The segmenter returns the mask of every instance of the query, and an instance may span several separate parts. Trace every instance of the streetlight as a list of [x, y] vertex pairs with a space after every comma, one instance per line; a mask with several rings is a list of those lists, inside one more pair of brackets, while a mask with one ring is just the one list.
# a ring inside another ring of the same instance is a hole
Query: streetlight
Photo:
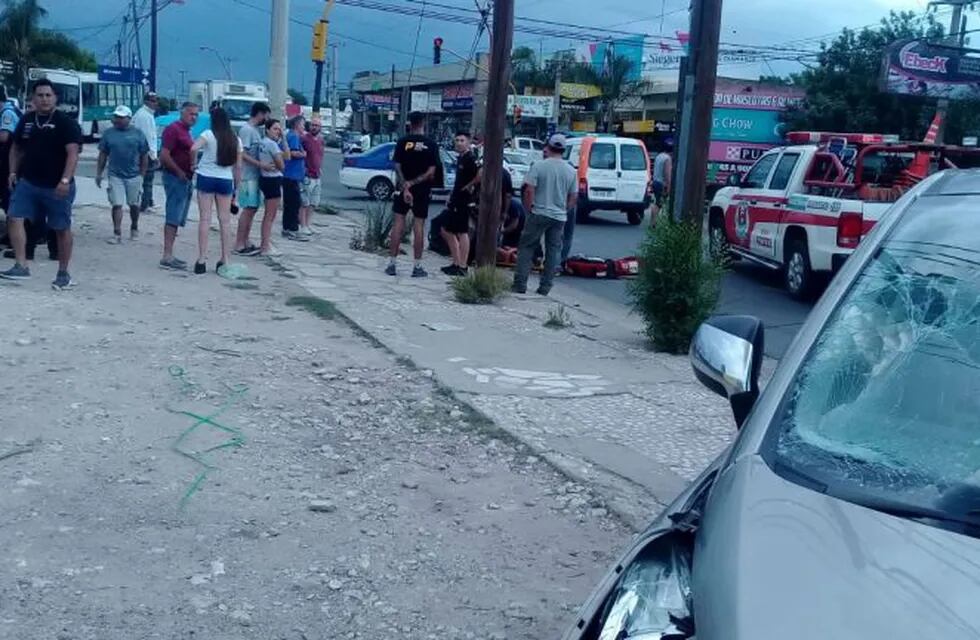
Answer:
[[212, 47], [203, 45], [199, 47], [199, 50], [204, 51], [209, 51], [214, 53], [218, 59], [222, 66], [225, 72], [227, 79], [230, 80], [232, 79], [232, 75], [228, 63], [230, 60], [223, 57], [218, 50]]

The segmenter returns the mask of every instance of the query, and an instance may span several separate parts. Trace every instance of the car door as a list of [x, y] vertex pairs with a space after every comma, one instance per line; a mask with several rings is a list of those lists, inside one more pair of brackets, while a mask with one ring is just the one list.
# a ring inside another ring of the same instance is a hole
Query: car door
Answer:
[[[779, 159], [769, 179], [768, 190], [773, 199], [770, 205], [778, 216], [778, 224], [771, 239], [771, 251], [764, 255], [778, 261], [783, 255], [783, 245], [786, 229], [791, 211], [789, 207], [789, 186], [796, 183], [794, 177], [797, 172], [804, 170], [801, 160], [801, 153], [794, 151], [784, 151]], [[754, 250], [763, 255], [764, 250], [768, 245], [770, 238], [761, 231], [754, 239]]]
[[618, 170], [619, 180], [616, 200], [626, 203], [642, 204], [645, 199], [647, 187], [649, 180], [649, 167], [646, 151], [642, 144], [623, 141], [619, 144], [619, 166]]
[[617, 158], [618, 152], [616, 142], [596, 139], [591, 145], [587, 154], [587, 176], [589, 201], [595, 206], [601, 207], [603, 202], [615, 202], [618, 195], [618, 184], [619, 180]]
[[[732, 201], [725, 213], [726, 234], [731, 244], [750, 250], [752, 227], [768, 215], [768, 210], [760, 205], [768, 196], [767, 188], [770, 176], [781, 153], [781, 150], [774, 150], [762, 156], [742, 178], [738, 192], [732, 197]], [[774, 221], [778, 224], [778, 215]]]

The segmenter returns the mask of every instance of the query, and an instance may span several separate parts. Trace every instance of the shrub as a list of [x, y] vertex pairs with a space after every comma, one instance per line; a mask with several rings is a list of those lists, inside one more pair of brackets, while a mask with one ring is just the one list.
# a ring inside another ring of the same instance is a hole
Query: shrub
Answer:
[[573, 326], [573, 323], [565, 305], [559, 304], [556, 309], [550, 310], [543, 326], [554, 329], [561, 329]]
[[[370, 202], [364, 212], [364, 220], [361, 228], [353, 232], [349, 245], [351, 249], [374, 253], [387, 249], [390, 242], [390, 235], [395, 219], [390, 204], [383, 202]], [[406, 241], [411, 232], [413, 221], [412, 216], [408, 215], [406, 219], [405, 233], [402, 239], [402, 244]]]
[[700, 228], [691, 222], [676, 222], [667, 216], [659, 218], [655, 229], [650, 229], [640, 251], [640, 270], [637, 278], [629, 284], [628, 291], [634, 310], [642, 316], [646, 325], [645, 332], [656, 350], [672, 353], [685, 353], [698, 327], [713, 311], [719, 299], [721, 280], [727, 266], [724, 258], [707, 255], [703, 248]]
[[509, 279], [505, 273], [493, 266], [485, 266], [472, 269], [464, 276], [453, 278], [450, 283], [457, 301], [466, 304], [491, 304], [505, 294], [510, 285]]

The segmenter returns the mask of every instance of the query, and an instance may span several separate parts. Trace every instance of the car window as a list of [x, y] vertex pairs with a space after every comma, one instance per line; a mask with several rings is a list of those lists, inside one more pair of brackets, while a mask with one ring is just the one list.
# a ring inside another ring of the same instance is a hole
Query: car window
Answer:
[[531, 149], [529, 141], [525, 140], [520, 140], [519, 143], [519, 147], [522, 149]]
[[799, 368], [767, 436], [766, 456], [775, 469], [792, 469], [786, 479], [810, 477], [827, 487], [826, 493], [874, 507], [874, 500], [884, 499], [921, 508], [938, 509], [976, 518], [974, 507], [980, 490], [980, 258], [980, 196], [934, 196], [921, 198], [912, 204], [844, 295]]
[[754, 188], [759, 189], [764, 188], [769, 174], [778, 156], [777, 152], [762, 157], [756, 163], [748, 172], [742, 182], [742, 188]]
[[533, 149], [538, 151], [543, 150], [544, 146], [541, 142], [534, 140], [531, 143]]
[[611, 170], [616, 170], [616, 145], [608, 143], [598, 143], [592, 145], [591, 153], [589, 159], [589, 167], [594, 169]]
[[647, 167], [647, 160], [645, 150], [639, 146], [627, 144], [620, 146], [620, 168], [625, 171], [646, 171]]
[[580, 147], [576, 145], [568, 146], [563, 154], [563, 158], [570, 163], [573, 167], [578, 168], [579, 164], [580, 152]]
[[776, 190], [785, 190], [796, 166], [800, 156], [794, 153], [784, 153], [776, 165], [776, 167], [771, 176], [769, 185], [769, 189]]

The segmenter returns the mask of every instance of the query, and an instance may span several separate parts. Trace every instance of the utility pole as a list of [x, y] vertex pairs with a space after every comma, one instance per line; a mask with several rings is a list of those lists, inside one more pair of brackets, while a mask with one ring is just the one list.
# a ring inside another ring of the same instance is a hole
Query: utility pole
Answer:
[[324, 64], [327, 54], [329, 31], [329, 15], [335, 5], [335, 0], [327, 0], [320, 20], [314, 25], [311, 57], [315, 66], [315, 83], [312, 110], [314, 116], [320, 113], [322, 89], [322, 79]]
[[491, 56], [484, 136], [484, 170], [480, 195], [479, 222], [477, 232], [477, 264], [481, 266], [495, 266], [499, 222], [504, 141], [507, 117], [507, 97], [510, 84], [511, 67], [510, 56], [513, 44], [514, 14], [514, 0], [494, 0]]
[[117, 65], [122, 68], [122, 44], [121, 40], [117, 40], [116, 46], [115, 46], [117, 61]]
[[[968, 4], [973, 0], [944, 0], [930, 3], [936, 5], [953, 5], [947, 43], [951, 46], [963, 48], [965, 40], [965, 22], [963, 14], [963, 5]], [[946, 126], [946, 118], [949, 106], [949, 100], [944, 98], [938, 101], [937, 109], [940, 121], [935, 144], [943, 144]]]
[[182, 94], [186, 91], [186, 86], [185, 79], [186, 69], [179, 69], [180, 81], [180, 85], [178, 93], [175, 95], [175, 99], [179, 102]]
[[288, 97], [287, 90], [287, 80], [288, 68], [287, 64], [289, 13], [289, 0], [272, 0], [272, 11], [270, 49], [269, 84], [272, 111], [276, 115], [282, 118]]
[[680, 136], [678, 141], [677, 182], [674, 192], [673, 211], [676, 220], [686, 218], [696, 223], [699, 229], [703, 218], [707, 164], [714, 102], [722, 8], [722, 0], [694, 0], [692, 7], [689, 53], [688, 76], [684, 78], [684, 105], [682, 113]]
[[339, 106], [339, 101], [337, 93], [337, 81], [338, 65], [337, 61], [338, 55], [338, 46], [336, 43], [332, 45], [332, 71], [331, 75], [332, 83], [330, 94], [331, 98], [330, 104], [331, 108], [331, 120], [332, 132], [336, 134], [337, 122], [337, 113]]
[[[389, 99], [389, 122], [395, 122], [394, 110], [395, 100], [395, 78], [396, 72], [394, 63], [392, 64], [391, 73], [391, 87]], [[391, 126], [393, 130], [396, 126], [392, 124]]]
[[134, 29], [134, 34], [136, 50], [136, 60], [139, 67], [142, 68], [143, 64], [140, 37], [140, 28], [136, 4], [136, 0], [131, 0], [132, 17]]
[[158, 66], [158, 0], [151, 0], [150, 8], [151, 14], [151, 31], [150, 54], [150, 64], [148, 81], [149, 83], [149, 90], [156, 91]]

